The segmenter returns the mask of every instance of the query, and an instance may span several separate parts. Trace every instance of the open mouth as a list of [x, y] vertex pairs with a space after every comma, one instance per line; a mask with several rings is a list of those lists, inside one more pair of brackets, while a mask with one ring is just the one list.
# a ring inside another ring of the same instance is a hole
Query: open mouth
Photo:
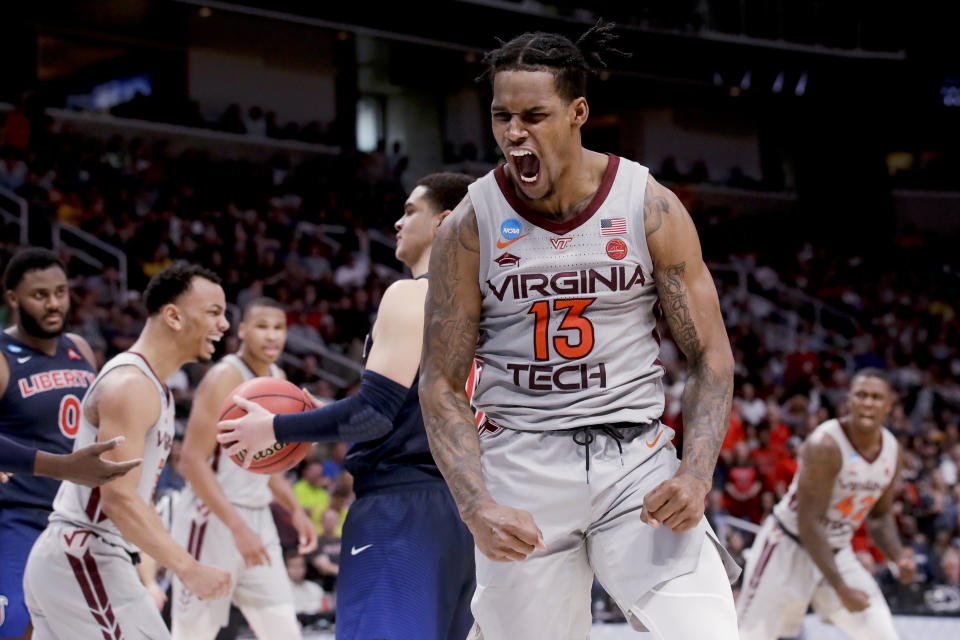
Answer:
[[539, 176], [540, 170], [540, 161], [538, 157], [530, 151], [523, 149], [519, 149], [510, 151], [510, 157], [517, 175], [523, 183], [531, 184], [536, 182]]

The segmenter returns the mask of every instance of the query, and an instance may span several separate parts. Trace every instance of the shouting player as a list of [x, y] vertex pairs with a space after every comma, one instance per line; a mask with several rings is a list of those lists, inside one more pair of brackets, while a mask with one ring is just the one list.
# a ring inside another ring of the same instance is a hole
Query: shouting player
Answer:
[[231, 575], [221, 569], [201, 565], [168, 535], [151, 502], [157, 479], [172, 446], [174, 431], [174, 400], [164, 381], [187, 362], [211, 359], [217, 343], [229, 326], [224, 314], [226, 305], [218, 277], [204, 268], [178, 263], [152, 277], [143, 295], [149, 318], [133, 347], [108, 361], [91, 385], [79, 409], [80, 419], [76, 440], [77, 447], [123, 435], [124, 441], [106, 456], [113, 458], [143, 457], [143, 467], [95, 489], [64, 481], [57, 494], [49, 525], [31, 551], [24, 578], [25, 599], [33, 622], [35, 640], [85, 638], [169, 638], [169, 631], [135, 569], [140, 549], [174, 572], [198, 597], [216, 599], [228, 594]]
[[[704, 519], [704, 502], [730, 415], [734, 364], [712, 279], [703, 261], [696, 230], [679, 200], [636, 162], [583, 148], [580, 134], [590, 112], [584, 95], [587, 72], [610, 50], [611, 25], [596, 25], [575, 44], [556, 34], [527, 32], [485, 56], [493, 86], [492, 133], [508, 162], [470, 185], [469, 194], [440, 229], [431, 257], [420, 396], [431, 449], [477, 545], [477, 588], [471, 608], [485, 640], [585, 638], [591, 626], [590, 589], [595, 575], [636, 629], [646, 628], [660, 639], [735, 639], [737, 630], [729, 575], [739, 571]], [[671, 445], [673, 431], [660, 422], [664, 401], [655, 312], [658, 302], [689, 365], [683, 400], [684, 433], [682, 463]], [[475, 356], [480, 366], [472, 402], [486, 415], [479, 432], [463, 387]]]

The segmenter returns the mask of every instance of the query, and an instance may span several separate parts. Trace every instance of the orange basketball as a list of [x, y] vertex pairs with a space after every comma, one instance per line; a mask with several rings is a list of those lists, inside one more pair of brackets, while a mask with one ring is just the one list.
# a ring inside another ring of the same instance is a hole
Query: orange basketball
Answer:
[[[246, 412], [234, 403], [233, 396], [238, 395], [255, 402], [274, 414], [293, 413], [312, 409], [313, 405], [307, 396], [295, 385], [287, 381], [270, 377], [258, 377], [240, 384], [226, 398], [221, 408], [219, 421], [241, 418]], [[255, 454], [248, 470], [256, 473], [269, 474], [285, 471], [297, 465], [309, 452], [313, 443], [291, 443], [284, 445], [276, 442], [274, 445]], [[244, 450], [230, 457], [237, 464], [242, 466], [247, 452]]]

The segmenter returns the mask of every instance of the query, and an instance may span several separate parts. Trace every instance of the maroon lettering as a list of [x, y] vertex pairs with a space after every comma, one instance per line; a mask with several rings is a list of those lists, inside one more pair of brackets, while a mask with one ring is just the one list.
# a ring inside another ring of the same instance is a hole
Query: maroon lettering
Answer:
[[552, 382], [550, 374], [552, 367], [547, 365], [530, 365], [529, 386], [530, 390], [548, 391], [552, 390]]
[[521, 284], [522, 298], [529, 298], [529, 291], [537, 291], [542, 296], [546, 297], [550, 295], [546, 288], [548, 281], [547, 275], [542, 274], [523, 274], [521, 277]]
[[557, 294], [580, 294], [578, 283], [577, 272], [558, 272], [550, 280], [550, 285]]
[[589, 365], [585, 363], [560, 365], [560, 366], [508, 363], [505, 368], [513, 374], [513, 382], [515, 386], [536, 391], [574, 391], [587, 389], [591, 387], [606, 388], [607, 381], [605, 363], [599, 363], [595, 365]]

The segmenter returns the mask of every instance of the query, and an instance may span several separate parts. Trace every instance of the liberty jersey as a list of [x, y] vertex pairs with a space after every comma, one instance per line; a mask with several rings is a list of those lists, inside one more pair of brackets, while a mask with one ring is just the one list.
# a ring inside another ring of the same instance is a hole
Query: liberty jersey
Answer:
[[[8, 363], [10, 373], [7, 386], [0, 400], [0, 433], [22, 445], [57, 454], [66, 454], [72, 451], [80, 416], [80, 400], [95, 378], [95, 371], [71, 339], [64, 335], [59, 337], [55, 354], [51, 356], [21, 343], [5, 332], [0, 332], [0, 350]], [[0, 506], [23, 506], [50, 509], [60, 483], [57, 479], [13, 474], [5, 484], [0, 484]]]
[[[108, 374], [119, 367], [132, 366], [143, 372], [155, 385], [160, 398], [161, 410], [158, 419], [145, 433], [143, 459], [137, 491], [146, 504], [151, 504], [156, 482], [172, 446], [175, 427], [174, 422], [175, 412], [172, 394], [153, 372], [148, 362], [138, 353], [127, 351], [116, 356], [107, 363], [91, 386], [91, 390]], [[125, 540], [118, 529], [102, 510], [99, 488], [91, 488], [66, 481], [61, 486], [54, 502], [54, 512], [50, 515], [51, 522], [60, 521], [90, 529], [107, 542], [121, 547], [132, 553], [140, 551], [135, 545]], [[81, 407], [80, 422], [75, 444], [75, 449], [95, 443], [99, 428], [87, 420], [85, 410], [90, 397], [89, 392]], [[135, 402], [143, 400], [130, 398]]]
[[[274, 497], [268, 486], [270, 474], [257, 474], [243, 468], [235, 463], [225, 454], [218, 442], [213, 455], [211, 467], [214, 471], [226, 497], [232, 504], [252, 508], [268, 506]], [[220, 361], [230, 364], [240, 372], [244, 381], [258, 377], [237, 354], [229, 354]], [[270, 377], [283, 378], [283, 373], [277, 365], [272, 364], [270, 368]]]
[[479, 284], [483, 298], [477, 353], [478, 373], [472, 402], [493, 424], [519, 430], [556, 430], [612, 422], [648, 423], [662, 416], [664, 399], [655, 312], [658, 299], [644, 226], [644, 197], [649, 171], [640, 164], [611, 155], [600, 188], [583, 212], [565, 223], [550, 223], [517, 197], [502, 165], [468, 187], [478, 224], [480, 253]]
[[[892, 482], [896, 472], [898, 456], [898, 444], [895, 437], [885, 428], [881, 428], [882, 438], [881, 450], [875, 461], [868, 461], [854, 449], [838, 420], [834, 419], [820, 424], [809, 437], [812, 442], [829, 435], [838, 445], [842, 458], [842, 467], [834, 482], [830, 503], [823, 523], [828, 543], [834, 550], [848, 546], [853, 535], [877, 500]], [[787, 530], [794, 535], [798, 534], [797, 490], [799, 474], [799, 469], [793, 479], [787, 493], [774, 508], [774, 515]]]

